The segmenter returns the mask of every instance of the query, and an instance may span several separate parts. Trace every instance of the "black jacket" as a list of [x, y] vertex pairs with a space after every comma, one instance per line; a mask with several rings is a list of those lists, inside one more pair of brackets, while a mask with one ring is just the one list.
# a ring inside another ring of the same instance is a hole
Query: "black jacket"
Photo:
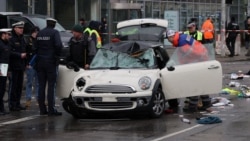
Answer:
[[10, 49], [10, 47], [8, 41], [4, 41], [0, 39], [0, 63], [10, 64], [9, 63]]
[[69, 52], [70, 55], [66, 58], [67, 62], [73, 62], [79, 66], [79, 67], [84, 68], [84, 67], [86, 64], [90, 64], [90, 63], [92, 59], [92, 58], [93, 57], [89, 56], [89, 50], [88, 45], [89, 47], [88, 38], [85, 34], [80, 40], [77, 40], [73, 37], [70, 39], [69, 44], [70, 49], [69, 47], [70, 54]]
[[12, 32], [12, 36], [9, 41], [11, 47], [10, 64], [10, 69], [13, 70], [25, 70], [26, 63], [26, 59], [24, 57], [22, 60], [21, 55], [21, 53], [26, 53], [26, 44], [23, 36], [19, 36], [15, 33], [14, 29]]
[[58, 63], [59, 60], [58, 60], [61, 53], [62, 47], [62, 42], [58, 31], [53, 28], [47, 27], [42, 30], [38, 32], [35, 44], [37, 56], [37, 59], [38, 61], [41, 60], [50, 62], [55, 63], [58, 65], [59, 61]]
[[35, 42], [36, 39], [31, 36], [27, 39], [26, 43], [27, 43], [26, 49], [27, 57], [26, 56], [27, 60], [26, 58], [27, 62], [28, 64], [32, 58], [35, 54], [35, 44], [34, 46]]
[[[230, 22], [229, 24], [228, 22], [227, 30], [239, 30], [239, 25], [238, 24], [234, 22]], [[232, 31], [227, 31], [228, 35], [228, 38], [233, 39], [231, 38], [236, 38], [238, 33], [240, 32]]]

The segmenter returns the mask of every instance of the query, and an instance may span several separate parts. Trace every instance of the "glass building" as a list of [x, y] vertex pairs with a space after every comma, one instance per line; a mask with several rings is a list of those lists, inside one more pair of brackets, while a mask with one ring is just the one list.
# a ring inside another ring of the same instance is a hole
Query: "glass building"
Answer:
[[[218, 32], [220, 30], [221, 18], [221, 0], [1, 0], [0, 5], [5, 4], [7, 8], [1, 8], [7, 11], [19, 11], [24, 13], [28, 13], [48, 15], [57, 19], [66, 29], [70, 29], [74, 24], [78, 22], [78, 19], [82, 17], [86, 19], [86, 21], [95, 20], [100, 20], [102, 16], [107, 18], [109, 27], [108, 26], [109, 33], [114, 33], [117, 22], [130, 19], [137, 18], [159, 18], [166, 19], [167, 16], [175, 16], [177, 23], [178, 30], [185, 30], [186, 25], [188, 21], [192, 18], [196, 18], [199, 26], [200, 27], [204, 20], [209, 16], [213, 17], [215, 27]], [[230, 16], [234, 16], [242, 29], [244, 26], [244, 21], [246, 17], [247, 13], [247, 5], [249, 0], [233, 0], [233, 4], [227, 5], [227, 19], [230, 19]]]

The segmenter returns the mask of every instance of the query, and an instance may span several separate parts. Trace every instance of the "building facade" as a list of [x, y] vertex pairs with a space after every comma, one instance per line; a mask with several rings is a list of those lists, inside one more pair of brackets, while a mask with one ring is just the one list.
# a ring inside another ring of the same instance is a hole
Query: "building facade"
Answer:
[[[1, 5], [0, 10], [3, 11], [19, 11], [24, 13], [48, 15], [57, 19], [66, 29], [70, 29], [74, 24], [78, 22], [78, 19], [84, 17], [86, 21], [95, 20], [100, 20], [102, 16], [108, 18], [109, 28], [109, 32], [114, 33], [117, 22], [124, 20], [143, 17], [148, 18], [160, 18], [164, 19], [169, 12], [176, 14], [178, 29], [176, 30], [185, 30], [186, 25], [188, 21], [192, 18], [196, 18], [200, 27], [203, 21], [209, 16], [213, 17], [215, 27], [218, 32], [220, 30], [221, 18], [221, 0], [1, 0], [0, 5]], [[247, 5], [249, 0], [233, 0], [233, 4], [227, 5], [227, 19], [230, 19], [230, 16], [234, 16], [242, 29], [244, 26], [244, 21], [247, 15], [247, 10], [250, 9]]]

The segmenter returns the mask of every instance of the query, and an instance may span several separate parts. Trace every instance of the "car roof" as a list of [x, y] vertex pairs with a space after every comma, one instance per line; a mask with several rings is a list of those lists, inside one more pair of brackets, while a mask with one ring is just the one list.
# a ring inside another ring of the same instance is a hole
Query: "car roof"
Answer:
[[147, 23], [152, 23], [158, 25], [156, 26], [160, 26], [166, 28], [168, 27], [168, 21], [164, 19], [157, 19], [149, 18], [145, 18], [143, 19], [135, 19], [123, 21], [118, 23], [117, 25], [117, 29], [119, 29], [125, 27], [136, 25], [139, 25]]
[[25, 17], [30, 18], [28, 17], [35, 18], [33, 17], [41, 18], [45, 19], [49, 17], [49, 16], [37, 14], [25, 14], [21, 16]]
[[0, 12], [0, 15], [8, 16], [9, 15], [22, 15], [24, 13], [20, 12]]

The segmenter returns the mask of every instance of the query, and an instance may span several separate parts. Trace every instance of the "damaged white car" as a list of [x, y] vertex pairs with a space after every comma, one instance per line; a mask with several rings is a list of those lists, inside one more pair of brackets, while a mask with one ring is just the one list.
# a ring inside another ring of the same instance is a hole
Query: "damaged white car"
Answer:
[[131, 112], [140, 111], [147, 114], [151, 117], [159, 117], [164, 113], [166, 100], [191, 96], [219, 93], [222, 87], [222, 71], [221, 64], [217, 61], [213, 59], [199, 62], [190, 62], [186, 64], [182, 64], [178, 63], [178, 47], [170, 58], [163, 47], [162, 40], [168, 25], [167, 20], [155, 19], [135, 19], [121, 22], [117, 25], [120, 42], [112, 43], [105, 45], [99, 49], [92, 62], [89, 70], [85, 70], [81, 69], [77, 72], [64, 66], [59, 66], [59, 74], [57, 86], [57, 93], [63, 101], [63, 106], [65, 110], [77, 118], [84, 118], [86, 114], [98, 112], [123, 112], [127, 111]]

